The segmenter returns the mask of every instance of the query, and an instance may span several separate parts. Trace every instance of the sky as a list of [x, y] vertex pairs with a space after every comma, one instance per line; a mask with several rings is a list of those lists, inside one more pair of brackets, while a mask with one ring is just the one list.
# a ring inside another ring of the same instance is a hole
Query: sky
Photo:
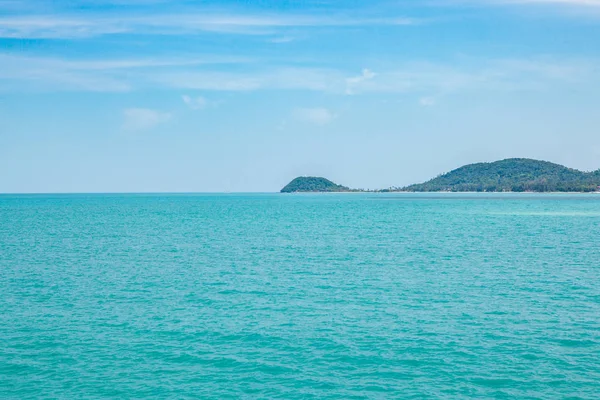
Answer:
[[297, 176], [323, 176], [349, 187], [375, 189], [421, 182], [465, 164], [517, 157], [543, 159], [586, 171], [600, 169], [600, 0], [256, 0], [252, 1], [80, 0], [0, 0], [0, 193], [113, 192], [275, 192]]

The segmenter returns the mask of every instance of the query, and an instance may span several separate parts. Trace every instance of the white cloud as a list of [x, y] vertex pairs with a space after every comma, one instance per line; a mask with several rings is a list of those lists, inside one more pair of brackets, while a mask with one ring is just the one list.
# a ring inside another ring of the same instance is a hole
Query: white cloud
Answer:
[[430, 107], [436, 104], [436, 99], [433, 97], [423, 97], [419, 99], [419, 104], [422, 106], [426, 107]]
[[18, 68], [22, 68], [30, 64], [41, 65], [46, 69], [55, 69], [84, 71], [107, 70], [134, 69], [171, 67], [188, 67], [215, 64], [233, 64], [248, 63], [253, 60], [245, 57], [219, 56], [215, 56], [209, 55], [201, 57], [181, 58], [140, 58], [81, 60], [66, 59], [47, 57], [36, 57], [18, 56], [5, 53], [0, 53], [0, 62], [5, 66], [11, 64], [18, 64]]
[[0, 53], [0, 82], [5, 79], [4, 88], [20, 90], [42, 90], [120, 92], [129, 91], [135, 86], [139, 86], [145, 81], [150, 80], [161, 70], [179, 68], [191, 68], [196, 66], [212, 64], [232, 64], [249, 62], [248, 58], [208, 56], [188, 59], [119, 59], [75, 60], [45, 57], [37, 57], [17, 56]]
[[342, 16], [294, 15], [285, 14], [257, 15], [227, 14], [213, 14], [207, 12], [201, 13], [138, 16], [132, 14], [114, 16], [109, 14], [87, 15], [48, 15], [8, 16], [0, 17], [0, 37], [19, 38], [81, 38], [114, 34], [152, 34], [175, 35], [205, 32], [258, 35], [272, 35], [285, 28], [335, 27], [376, 26], [392, 26], [413, 25], [420, 22], [416, 20], [402, 17], [390, 18], [357, 18]]
[[207, 105], [208, 103], [206, 99], [200, 96], [194, 98], [190, 96], [186, 95], [182, 95], [182, 99], [185, 104], [190, 108], [195, 110], [204, 109]]
[[474, 5], [478, 6], [497, 5], [527, 5], [531, 4], [550, 5], [583, 6], [600, 6], [600, 0], [431, 0], [430, 4], [447, 6], [448, 5], [458, 6], [467, 5], [471, 6]]
[[268, 42], [278, 44], [289, 43], [294, 41], [295, 39], [294, 37], [288, 36], [282, 36], [278, 37], [275, 37], [268, 40]]
[[[564, 11], [568, 9], [571, 11], [589, 11], [593, 8], [600, 7], [600, 0], [431, 0], [431, 4], [439, 6], [467, 6], [471, 7], [492, 6], [546, 6], [550, 7], [555, 6], [560, 7], [560, 9]], [[598, 16], [594, 12], [593, 15]], [[580, 15], [576, 13], [575, 15]]]
[[298, 120], [311, 123], [318, 125], [325, 125], [330, 123], [337, 118], [337, 114], [325, 108], [298, 108], [293, 111], [293, 117]]
[[130, 108], [124, 110], [123, 113], [124, 121], [123, 119], [122, 130], [135, 131], [147, 130], [170, 120], [172, 115], [168, 113], [156, 110], [141, 108]]
[[365, 81], [373, 79], [377, 75], [370, 70], [365, 68], [362, 72], [361, 75], [349, 78], [346, 79], [346, 94], [350, 95], [353, 94], [353, 91], [356, 86]]
[[376, 78], [368, 79], [352, 78], [349, 92], [347, 85], [346, 93], [356, 94], [363, 93], [434, 93], [442, 95], [462, 90], [515, 91], [541, 90], [552, 87], [559, 83], [574, 85], [600, 81], [600, 68], [595, 60], [564, 60], [544, 58], [521, 60], [517, 59], [495, 60], [467, 59], [451, 64], [416, 63], [399, 64], [396, 68], [378, 72]]
[[126, 27], [113, 23], [107, 23], [79, 18], [56, 16], [6, 16], [0, 18], [0, 37], [11, 38], [80, 38], [101, 35], [123, 33], [129, 31]]
[[148, 77], [156, 84], [173, 88], [196, 90], [227, 91], [253, 91], [263, 89], [323, 91], [336, 92], [343, 90], [343, 74], [339, 71], [327, 69], [309, 68], [295, 68], [285, 67], [274, 69], [266, 67], [257, 71], [231, 72], [207, 71], [183, 71], [158, 73]]
[[568, 5], [591, 6], [600, 6], [600, 0], [487, 0], [490, 2], [501, 4], [561, 4]]
[[172, 88], [202, 90], [219, 91], [250, 91], [260, 89], [264, 87], [264, 79], [261, 74], [220, 72], [216, 71], [204, 71], [200, 72], [190, 71], [178, 71], [153, 74], [147, 77], [158, 85]]
[[[19, 57], [0, 53], [0, 87], [2, 91], [31, 91], [46, 90], [120, 92], [148, 88], [163, 88], [184, 90], [224, 91], [297, 90], [323, 92], [335, 94], [390, 93], [415, 93], [420, 96], [436, 95], [468, 89], [514, 91], [550, 88], [558, 83], [581, 85], [600, 81], [600, 63], [594, 59], [561, 59], [546, 57], [519, 59], [504, 59], [489, 60], [463, 57], [452, 64], [416, 63], [398, 63], [392, 68], [375, 72], [366, 68], [357, 76], [338, 69], [311, 67], [272, 67], [268, 61], [248, 63], [244, 68], [222, 68], [219, 62], [246, 63], [245, 59], [210, 57], [188, 60], [123, 59], [101, 60], [74, 60], [38, 57]], [[189, 106], [199, 108], [210, 105], [201, 99], [182, 98]]]

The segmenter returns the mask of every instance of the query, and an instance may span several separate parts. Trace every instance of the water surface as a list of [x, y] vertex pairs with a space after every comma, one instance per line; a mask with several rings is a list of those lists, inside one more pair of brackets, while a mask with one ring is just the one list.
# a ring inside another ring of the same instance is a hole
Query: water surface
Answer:
[[259, 194], [249, 195], [0, 195], [0, 398], [189, 397], [216, 398], [545, 398], [600, 398], [600, 195], [471, 194], [467, 195], [363, 194], [299, 195]]

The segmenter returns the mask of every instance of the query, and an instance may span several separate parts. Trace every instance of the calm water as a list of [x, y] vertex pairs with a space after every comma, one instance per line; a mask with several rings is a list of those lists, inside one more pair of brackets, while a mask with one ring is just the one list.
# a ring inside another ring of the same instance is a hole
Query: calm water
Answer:
[[600, 398], [600, 195], [420, 195], [400, 194], [274, 195], [112, 195], [0, 196], [0, 398], [183, 397], [224, 398], [548, 398]]

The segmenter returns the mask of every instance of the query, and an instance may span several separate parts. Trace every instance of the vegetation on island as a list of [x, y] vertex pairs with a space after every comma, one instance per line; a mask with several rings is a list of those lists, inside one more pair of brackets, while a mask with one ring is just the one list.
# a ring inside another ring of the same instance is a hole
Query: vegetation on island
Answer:
[[[378, 190], [378, 192], [589, 192], [600, 191], [600, 170], [592, 172], [585, 172], [549, 162], [522, 158], [514, 158], [488, 163], [479, 163], [466, 165], [423, 183], [402, 187], [393, 187], [388, 189]], [[302, 192], [361, 192], [361, 189], [352, 189], [332, 182], [324, 178], [316, 177], [300, 177], [295, 179], [282, 189], [281, 193]]]
[[281, 193], [308, 192], [349, 192], [353, 191], [347, 187], [337, 184], [327, 179], [320, 177], [298, 177], [293, 180], [281, 190]]
[[589, 192], [598, 191], [600, 186], [600, 170], [593, 172], [585, 172], [569, 168], [549, 162], [522, 158], [514, 158], [488, 163], [477, 163], [464, 166], [437, 177], [424, 183], [412, 185], [399, 190], [418, 192], [438, 192], [442, 191], [461, 192], [504, 192]]

